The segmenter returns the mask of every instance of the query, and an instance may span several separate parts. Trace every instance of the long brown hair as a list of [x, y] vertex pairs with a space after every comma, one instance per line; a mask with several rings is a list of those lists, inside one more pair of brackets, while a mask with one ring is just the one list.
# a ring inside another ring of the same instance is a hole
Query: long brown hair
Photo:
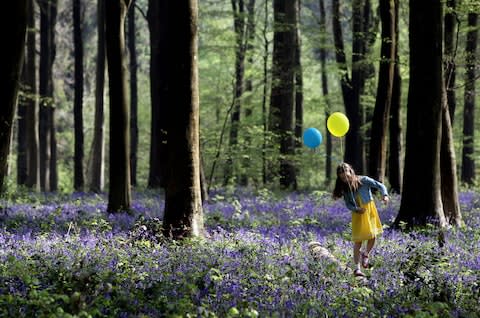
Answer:
[[[361, 184], [360, 178], [356, 175], [354, 169], [350, 164], [346, 163], [342, 163], [337, 166], [337, 178], [335, 183], [335, 187], [333, 191], [333, 197], [338, 198], [342, 197], [345, 193], [350, 192], [356, 192]], [[340, 176], [343, 173], [347, 173], [349, 176], [346, 182], [341, 179]]]

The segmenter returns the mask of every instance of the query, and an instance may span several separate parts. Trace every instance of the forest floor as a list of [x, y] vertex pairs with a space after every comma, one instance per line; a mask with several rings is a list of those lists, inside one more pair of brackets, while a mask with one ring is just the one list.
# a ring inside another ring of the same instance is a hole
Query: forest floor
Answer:
[[[377, 204], [384, 229], [371, 256], [372, 268], [365, 270], [367, 279], [358, 280], [353, 276], [351, 268], [350, 215], [341, 200], [333, 201], [329, 194], [321, 192], [278, 194], [265, 190], [254, 192], [238, 190], [232, 192], [216, 191], [204, 205], [205, 237], [178, 241], [165, 240], [160, 233], [164, 201], [161, 195], [153, 192], [135, 193], [131, 213], [106, 214], [106, 196], [90, 194], [54, 195], [17, 195], [1, 202], [0, 223], [0, 317], [473, 317], [480, 317], [480, 196], [477, 192], [461, 192], [460, 199], [465, 227], [444, 229], [445, 245], [439, 246], [439, 229], [433, 226], [409, 231], [399, 231], [389, 228], [399, 210], [400, 198], [394, 196], [388, 206]], [[329, 259], [315, 258], [308, 246], [312, 241], [327, 249], [335, 259], [349, 267], [345, 270]]]

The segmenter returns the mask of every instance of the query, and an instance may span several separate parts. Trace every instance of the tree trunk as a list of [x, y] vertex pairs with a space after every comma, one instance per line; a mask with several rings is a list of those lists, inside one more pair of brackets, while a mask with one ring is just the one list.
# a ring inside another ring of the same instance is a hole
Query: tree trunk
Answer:
[[97, 5], [97, 31], [98, 35], [97, 40], [96, 78], [95, 85], [95, 108], [94, 129], [92, 147], [90, 175], [90, 183], [89, 187], [91, 192], [99, 193], [103, 190], [104, 180], [104, 98], [105, 76], [105, 5], [104, 0], [98, 0]]
[[167, 139], [168, 135], [167, 125], [168, 121], [167, 114], [168, 86], [167, 68], [170, 62], [167, 57], [167, 53], [170, 49], [166, 38], [167, 34], [167, 27], [169, 19], [168, 12], [169, 3], [166, 1], [160, 1], [150, 0], [147, 16], [150, 33], [150, 83], [151, 105], [151, 135], [149, 167], [148, 188], [154, 188], [165, 187], [167, 183], [166, 178], [168, 174], [167, 167], [167, 160], [168, 148]]
[[39, 3], [41, 13], [40, 18], [40, 43], [39, 90], [40, 97], [39, 118], [39, 141], [40, 179], [40, 183], [41, 191], [55, 191], [57, 186], [56, 163], [56, 141], [55, 134], [54, 119], [53, 68], [53, 63], [56, 55], [55, 40], [55, 28], [57, 13], [57, 0], [40, 0]]
[[239, 152], [238, 147], [238, 134], [240, 123], [240, 118], [242, 99], [244, 87], [245, 53], [246, 49], [245, 40], [246, 36], [245, 23], [246, 18], [244, 4], [243, 0], [231, 0], [235, 35], [235, 76], [233, 104], [233, 108], [231, 113], [230, 124], [229, 145], [228, 143], [227, 158], [224, 173], [224, 185], [230, 184], [234, 177], [235, 165], [238, 165], [233, 158]]
[[271, 171], [268, 168], [269, 162], [267, 158], [267, 151], [269, 150], [268, 139], [269, 130], [268, 121], [267, 101], [268, 87], [269, 86], [268, 73], [269, 46], [268, 29], [268, 1], [264, 1], [264, 14], [262, 34], [263, 44], [262, 61], [263, 59], [263, 83], [262, 106], [263, 142], [262, 143], [262, 180], [264, 185], [271, 181], [272, 175]]
[[294, 127], [295, 137], [295, 148], [302, 148], [303, 121], [304, 110], [303, 107], [303, 102], [304, 98], [303, 93], [303, 73], [301, 59], [301, 34], [299, 26], [301, 23], [300, 19], [301, 15], [300, 9], [300, 5], [299, 1], [296, 1], [296, 23], [295, 27], [296, 31], [294, 35], [295, 36], [294, 61], [294, 78], [295, 100], [295, 108], [294, 112], [295, 116], [295, 123]]
[[394, 47], [395, 54], [394, 75], [392, 91], [392, 97], [390, 113], [389, 132], [390, 139], [389, 144], [389, 152], [388, 177], [391, 188], [391, 192], [400, 194], [402, 187], [402, 176], [400, 160], [402, 152], [402, 146], [401, 115], [400, 111], [401, 99], [401, 83], [402, 81], [400, 73], [400, 57], [398, 53], [399, 25], [399, 0], [394, 0], [395, 12], [395, 49]]
[[27, 0], [28, 9], [27, 44], [26, 53], [25, 74], [27, 90], [27, 108], [25, 113], [26, 119], [26, 136], [27, 178], [25, 184], [29, 188], [37, 190], [38, 186], [39, 173], [38, 164], [38, 141], [37, 118], [38, 101], [37, 92], [36, 59], [36, 39], [35, 18], [35, 4], [33, 0]]
[[472, 187], [475, 183], [475, 171], [474, 140], [475, 97], [476, 93], [475, 89], [476, 79], [476, 64], [477, 62], [476, 55], [478, 36], [477, 24], [478, 22], [478, 13], [469, 13], [468, 18], [468, 25], [471, 30], [467, 33], [466, 50], [466, 74], [464, 96], [463, 132], [461, 181]]
[[29, 101], [28, 90], [26, 67], [26, 62], [27, 58], [25, 57], [25, 62], [22, 68], [21, 80], [25, 94], [19, 98], [18, 102], [17, 113], [17, 181], [17, 185], [25, 185], [28, 176], [27, 159], [27, 146], [26, 129], [27, 131], [26, 113], [28, 106]]
[[[247, 18], [246, 35], [245, 37], [246, 41], [245, 45], [246, 51], [245, 55], [247, 59], [248, 67], [252, 68], [255, 67], [254, 58], [255, 51], [253, 44], [255, 40], [255, 0], [249, 0], [247, 6]], [[253, 81], [251, 73], [245, 80], [245, 101], [244, 105], [245, 111], [245, 121], [249, 121], [253, 113]], [[240, 178], [240, 185], [247, 187], [253, 174], [247, 170], [251, 165], [251, 156], [245, 156], [242, 162], [243, 166]], [[245, 136], [245, 145], [242, 150], [248, 152], [251, 150], [251, 146], [252, 134], [248, 131]]]
[[109, 82], [110, 110], [110, 116], [109, 179], [109, 200], [107, 210], [109, 212], [129, 211], [131, 203], [130, 174], [129, 114], [126, 61], [125, 56], [125, 40], [124, 23], [130, 2], [129, 0], [122, 0], [118, 1], [106, 1], [105, 11], [106, 33], [106, 47]]
[[74, 189], [77, 191], [83, 191], [84, 185], [83, 163], [84, 153], [83, 115], [83, 88], [84, 84], [83, 67], [83, 48], [81, 10], [81, 4], [80, 0], [74, 0], [73, 5], [74, 51], [75, 66], [74, 75], [75, 79], [74, 98], [74, 129], [75, 133], [74, 160]]
[[128, 45], [130, 60], [130, 106], [131, 110], [130, 121], [130, 131], [131, 135], [130, 138], [131, 142], [130, 147], [131, 183], [133, 187], [137, 185], [137, 161], [138, 139], [138, 111], [137, 66], [136, 41], [135, 6], [135, 0], [132, 0], [131, 8], [128, 13]]
[[450, 118], [450, 114], [446, 99], [442, 113], [442, 135], [440, 160], [441, 182], [442, 203], [446, 220], [450, 224], [458, 226], [462, 224], [462, 218], [460, 210], [460, 206], [458, 196], [458, 189], [456, 165], [455, 152], [453, 140], [453, 135], [452, 126]]
[[165, 207], [163, 226], [166, 236], [178, 239], [190, 236], [202, 236], [204, 227], [200, 183], [199, 125], [198, 57], [198, 7], [197, 0], [170, 2], [168, 6], [168, 40], [169, 45], [168, 60], [169, 97], [168, 101], [168, 137], [169, 151], [167, 155], [169, 176], [167, 180]]
[[365, 71], [364, 71], [366, 47], [366, 38], [365, 25], [369, 22], [364, 20], [365, 0], [353, 0], [352, 3], [352, 60], [351, 82], [352, 88], [351, 103], [345, 103], [347, 116], [350, 122], [350, 129], [345, 139], [345, 161], [353, 165], [353, 166], [358, 173], [365, 173], [365, 164], [364, 133], [360, 130], [365, 121], [365, 117], [362, 104], [360, 100], [364, 90], [365, 82]]
[[395, 49], [396, 45], [395, 40], [395, 9], [393, 0], [380, 0], [380, 12], [382, 24], [382, 34], [381, 53], [378, 82], [377, 92], [372, 124], [370, 140], [369, 165], [369, 175], [375, 179], [384, 182], [386, 165], [387, 147], [387, 136], [393, 90], [394, 74], [394, 63], [396, 54]]
[[295, 39], [297, 18], [296, 15], [296, 0], [285, 0], [287, 1], [274, 0], [274, 37], [272, 65], [272, 86], [270, 104], [270, 122], [271, 131], [280, 139], [280, 153], [279, 166], [280, 186], [285, 189], [291, 189], [296, 190], [297, 186], [295, 166], [294, 166], [291, 158], [294, 153], [295, 147], [293, 135], [294, 131], [294, 72]]
[[[8, 161], [13, 123], [19, 88], [20, 79], [23, 62], [25, 46], [27, 22], [27, 0], [17, 0], [19, 1], [9, 2], [7, 6], [2, 12], [3, 15], [1, 29], [3, 34], [1, 38], [9, 44], [3, 47], [3, 53], [0, 65], [0, 84], [2, 88], [0, 91], [0, 99], [2, 106], [0, 113], [0, 195], [5, 191], [4, 184], [8, 169]], [[10, 22], [15, 20], [15, 24]]]
[[335, 48], [335, 55], [339, 73], [342, 95], [346, 113], [350, 123], [350, 127], [346, 137], [346, 145], [345, 153], [341, 155], [345, 161], [353, 165], [356, 170], [360, 173], [362, 163], [361, 162], [361, 151], [359, 130], [360, 116], [358, 106], [354, 106], [353, 84], [350, 80], [343, 40], [343, 34], [341, 25], [339, 0], [332, 0], [332, 16], [333, 32]]
[[444, 57], [445, 77], [445, 81], [447, 93], [447, 101], [452, 124], [453, 125], [456, 106], [455, 88], [456, 70], [455, 60], [457, 41], [456, 42], [457, 30], [457, 18], [455, 10], [456, 10], [456, 0], [447, 0], [447, 11], [444, 18]]
[[403, 221], [409, 226], [431, 223], [442, 226], [446, 225], [441, 198], [440, 161], [440, 151], [442, 119], [442, 103], [445, 102], [443, 82], [442, 47], [443, 32], [442, 27], [442, 2], [438, 0], [419, 1], [411, 0], [410, 5], [409, 25], [410, 61], [410, 75], [407, 117], [407, 128], [404, 182], [400, 209], [394, 225], [399, 226]]
[[[326, 65], [327, 61], [327, 53], [328, 42], [326, 38], [328, 34], [326, 26], [326, 15], [324, 2], [323, 0], [319, 0], [319, 6], [320, 16], [319, 21], [321, 38], [320, 39], [320, 51], [321, 75], [322, 95], [325, 100], [325, 117], [327, 120], [330, 115], [331, 104], [329, 96], [328, 82], [327, 69]], [[326, 144], [326, 153], [325, 176], [325, 182], [326, 186], [330, 185], [332, 177], [331, 173], [332, 169], [332, 139], [331, 134], [325, 134]], [[325, 129], [327, 129], [326, 120], [325, 121]]]

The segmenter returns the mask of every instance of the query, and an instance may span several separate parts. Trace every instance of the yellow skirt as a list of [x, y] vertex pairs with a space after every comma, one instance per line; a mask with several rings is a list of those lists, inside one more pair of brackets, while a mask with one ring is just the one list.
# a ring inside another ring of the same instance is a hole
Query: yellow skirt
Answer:
[[352, 241], [359, 242], [371, 239], [382, 233], [383, 229], [378, 213], [374, 200], [373, 200], [365, 204], [360, 204], [361, 207], [365, 209], [365, 213], [360, 213], [352, 212]]

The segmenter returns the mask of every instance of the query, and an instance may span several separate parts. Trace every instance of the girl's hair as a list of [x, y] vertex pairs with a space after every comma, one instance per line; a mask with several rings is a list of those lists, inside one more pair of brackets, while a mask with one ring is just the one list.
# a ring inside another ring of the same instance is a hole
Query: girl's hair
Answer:
[[[361, 184], [360, 178], [356, 175], [354, 169], [350, 164], [346, 163], [342, 163], [337, 166], [337, 178], [335, 183], [335, 187], [333, 191], [333, 197], [338, 198], [343, 197], [344, 193], [357, 191], [357, 190]], [[349, 177], [345, 183], [340, 177], [340, 174], [345, 172], [349, 172]]]

